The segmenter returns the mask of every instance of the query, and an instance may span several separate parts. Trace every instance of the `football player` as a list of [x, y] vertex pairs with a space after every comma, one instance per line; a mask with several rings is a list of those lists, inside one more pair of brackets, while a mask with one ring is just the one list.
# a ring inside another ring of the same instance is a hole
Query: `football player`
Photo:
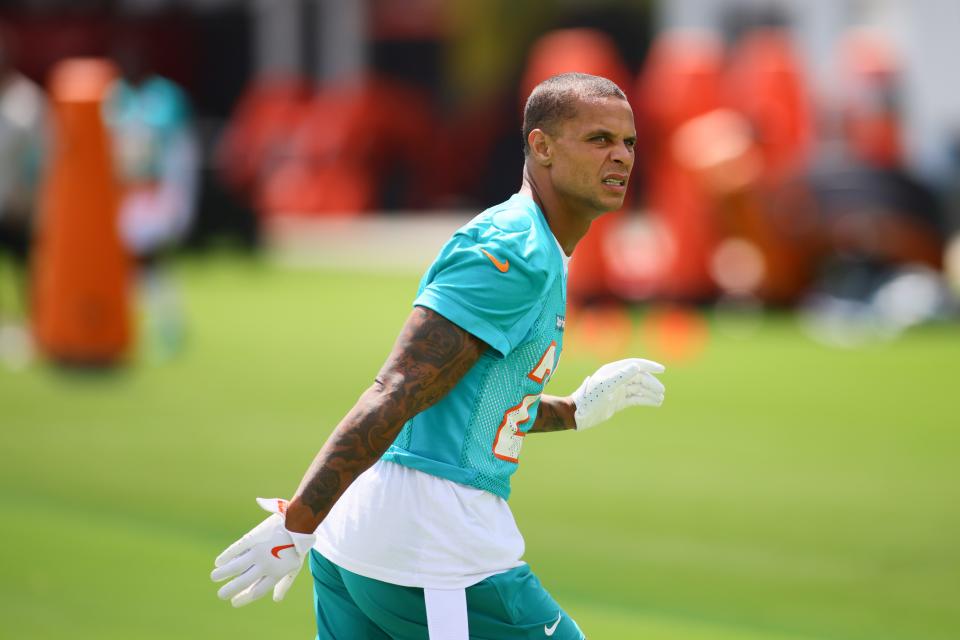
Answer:
[[313, 575], [318, 638], [543, 638], [581, 639], [584, 634], [544, 588], [522, 559], [525, 544], [507, 504], [511, 483], [527, 434], [594, 427], [626, 407], [662, 403], [661, 365], [644, 359], [627, 359], [602, 366], [568, 397], [542, 394], [559, 361], [564, 342], [567, 259], [594, 219], [622, 206], [634, 160], [636, 134], [633, 113], [622, 91], [611, 80], [572, 72], [553, 77], [536, 86], [526, 102], [523, 131], [525, 164], [519, 193], [482, 213], [453, 234], [423, 278], [411, 313], [381, 371], [323, 445], [291, 500], [259, 500], [273, 514], [216, 558], [213, 580], [229, 579], [218, 595], [241, 607], [272, 590], [275, 601], [281, 599], [307, 558]]

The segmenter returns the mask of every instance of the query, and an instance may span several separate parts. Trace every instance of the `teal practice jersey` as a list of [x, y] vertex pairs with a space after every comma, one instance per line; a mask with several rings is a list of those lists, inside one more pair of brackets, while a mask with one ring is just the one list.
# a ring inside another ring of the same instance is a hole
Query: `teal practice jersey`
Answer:
[[560, 358], [565, 321], [566, 277], [564, 257], [539, 207], [526, 195], [516, 194], [507, 201], [485, 211], [454, 233], [423, 278], [414, 305], [431, 309], [491, 346], [475, 365], [443, 400], [408, 421], [383, 459], [493, 493], [505, 499], [509, 497], [511, 475], [515, 472], [525, 435], [536, 419], [540, 396]]
[[115, 156], [122, 176], [129, 181], [153, 181], [162, 180], [165, 172], [172, 171], [163, 165], [170, 145], [189, 128], [191, 119], [189, 104], [183, 91], [173, 82], [158, 76], [152, 76], [138, 86], [121, 79], [116, 82], [103, 106], [107, 124], [115, 133]]

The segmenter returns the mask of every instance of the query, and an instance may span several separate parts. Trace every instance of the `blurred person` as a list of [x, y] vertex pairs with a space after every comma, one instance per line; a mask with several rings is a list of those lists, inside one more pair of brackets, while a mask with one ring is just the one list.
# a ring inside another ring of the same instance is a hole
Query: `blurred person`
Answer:
[[883, 335], [895, 334], [910, 326], [943, 315], [947, 304], [946, 285], [941, 275], [947, 233], [944, 207], [937, 194], [907, 167], [901, 140], [901, 79], [899, 59], [891, 42], [880, 32], [853, 29], [842, 39], [840, 59], [844, 92], [837, 111], [828, 115], [826, 136], [812, 165], [809, 180], [825, 252], [818, 277], [806, 305], [813, 327], [852, 329], [850, 337], [860, 341], [878, 331]]
[[124, 190], [119, 213], [120, 233], [127, 247], [137, 261], [150, 353], [162, 359], [175, 354], [182, 345], [185, 330], [182, 311], [174, 284], [162, 267], [164, 256], [184, 239], [194, 214], [199, 166], [199, 152], [193, 129], [188, 98], [175, 83], [148, 70], [143, 53], [134, 41], [123, 41], [117, 49], [116, 59], [122, 75], [114, 84], [104, 108], [106, 120], [112, 132], [118, 176]]
[[960, 302], [960, 130], [954, 130], [951, 135], [949, 145], [949, 160], [947, 174], [945, 181], [946, 186], [945, 203], [947, 242], [944, 254], [944, 272], [953, 292], [955, 298]]
[[881, 33], [857, 28], [850, 31], [842, 40], [840, 58], [844, 92], [838, 117], [828, 123], [833, 128], [834, 144], [825, 147], [814, 166], [813, 181], [831, 245], [845, 254], [857, 254], [874, 262], [891, 264], [919, 263], [935, 269], [941, 265], [945, 219], [941, 203], [930, 187], [914, 175], [907, 165], [902, 142], [902, 84], [899, 58], [891, 41]]
[[[844, 325], [895, 334], [911, 325], [937, 317], [946, 311], [946, 288], [940, 272], [946, 244], [942, 207], [935, 193], [903, 168], [877, 168], [840, 151], [817, 159], [810, 177], [812, 194], [825, 252], [807, 303], [808, 310], [825, 322]], [[898, 283], [913, 283], [909, 288]]]
[[535, 86], [525, 106], [524, 131], [525, 162], [520, 190], [508, 200], [485, 211], [454, 234], [425, 275], [411, 313], [380, 373], [322, 447], [291, 500], [257, 500], [272, 515], [217, 556], [214, 581], [229, 580], [217, 594], [240, 607], [272, 591], [274, 600], [281, 600], [308, 556], [314, 580], [318, 638], [432, 637], [452, 640], [471, 636], [583, 638], [581, 630], [553, 599], [522, 560], [525, 545], [506, 501], [526, 434], [593, 427], [630, 405], [660, 405], [665, 389], [653, 374], [663, 372], [663, 366], [640, 358], [603, 365], [568, 397], [542, 395], [562, 352], [565, 322], [567, 258], [595, 219], [622, 206], [634, 158], [636, 135], [632, 111], [622, 91], [608, 79], [582, 74], [562, 74]]
[[46, 98], [39, 87], [15, 68], [13, 39], [0, 28], [0, 253], [8, 253], [13, 261], [15, 297], [19, 297], [19, 303], [14, 300], [8, 309], [0, 292], [0, 359], [21, 365], [29, 355], [29, 339], [17, 309], [24, 314], [29, 313], [28, 268], [37, 200], [37, 194], [46, 123]]

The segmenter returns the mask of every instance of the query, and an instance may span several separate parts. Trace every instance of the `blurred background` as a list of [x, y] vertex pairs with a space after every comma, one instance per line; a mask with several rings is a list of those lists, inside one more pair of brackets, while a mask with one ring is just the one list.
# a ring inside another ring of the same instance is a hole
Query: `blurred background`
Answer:
[[567, 393], [602, 361], [639, 354], [667, 363], [668, 402], [659, 411], [629, 412], [598, 433], [531, 438], [515, 482], [513, 503], [533, 568], [592, 638], [914, 640], [960, 638], [960, 438], [956, 389], [960, 351], [960, 93], [952, 67], [960, 55], [960, 5], [950, 0], [605, 0], [9, 0], [0, 6], [0, 452], [0, 498], [5, 514], [0, 536], [0, 638], [311, 637], [310, 579], [303, 574], [286, 602], [230, 611], [206, 577], [215, 555], [259, 519], [253, 496], [290, 494], [316, 449], [380, 367], [415, 294], [419, 275], [454, 229], [520, 187], [522, 101], [536, 83], [558, 72], [580, 71], [607, 76], [623, 87], [637, 115], [637, 162], [624, 208], [597, 221], [571, 260], [567, 350], [550, 392]]

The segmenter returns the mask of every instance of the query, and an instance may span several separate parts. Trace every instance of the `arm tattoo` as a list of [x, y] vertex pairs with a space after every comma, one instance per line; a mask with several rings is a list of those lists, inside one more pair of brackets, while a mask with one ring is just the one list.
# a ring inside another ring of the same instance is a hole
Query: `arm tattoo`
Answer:
[[336, 428], [319, 452], [304, 477], [287, 511], [287, 526], [292, 530], [314, 530], [353, 480], [380, 458], [409, 419], [441, 400], [475, 364], [486, 348], [485, 343], [429, 309], [416, 307], [406, 322], [389, 357], [371, 387], [366, 390], [352, 409]]
[[570, 398], [563, 398], [552, 396], [542, 395], [535, 422], [529, 431], [531, 433], [541, 433], [572, 429], [576, 428], [574, 414], [575, 408]]

